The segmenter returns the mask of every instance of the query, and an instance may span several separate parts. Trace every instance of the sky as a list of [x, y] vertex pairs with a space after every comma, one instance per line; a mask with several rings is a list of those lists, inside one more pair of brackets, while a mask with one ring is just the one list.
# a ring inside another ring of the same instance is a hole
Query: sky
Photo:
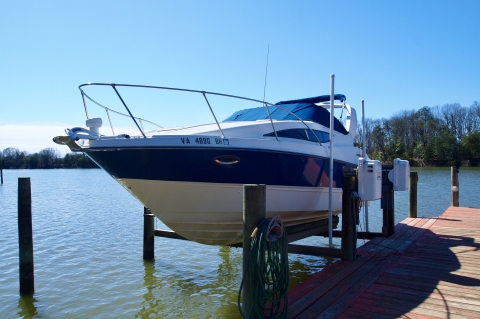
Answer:
[[[211, 1], [205, 0], [159, 1], [69, 1], [51, 0], [47, 1], [3, 1], [0, 16], [0, 151], [7, 147], [14, 147], [32, 153], [48, 147], [58, 148], [63, 154], [69, 151], [67, 147], [54, 144], [51, 137], [64, 134], [64, 129], [85, 125], [86, 116], [78, 86], [88, 82], [140, 84], [210, 91], [264, 100], [271, 102], [330, 94], [330, 75], [335, 73], [335, 92], [346, 95], [347, 103], [360, 110], [361, 100], [365, 100], [366, 117], [374, 119], [386, 118], [405, 110], [417, 110], [422, 107], [458, 103], [467, 107], [480, 100], [480, 1], [349, 1]], [[199, 115], [199, 109], [208, 112], [202, 96], [182, 102], [180, 98], [168, 96], [165, 103], [152, 102], [149, 96], [124, 90], [125, 99], [133, 114], [164, 126], [175, 125], [179, 122], [212, 121]], [[111, 95], [86, 88], [87, 94], [106, 106], [122, 111], [121, 105], [112, 104]], [[216, 99], [212, 105], [220, 120], [235, 112], [235, 106]], [[99, 114], [108, 127], [108, 117], [92, 104], [92, 114]]]

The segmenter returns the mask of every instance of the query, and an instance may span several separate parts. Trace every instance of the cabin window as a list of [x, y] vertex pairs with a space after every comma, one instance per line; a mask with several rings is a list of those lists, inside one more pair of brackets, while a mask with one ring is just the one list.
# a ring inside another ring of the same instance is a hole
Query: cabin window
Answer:
[[[330, 141], [330, 135], [329, 133], [317, 130], [313, 130], [313, 131], [320, 141], [322, 143], [326, 143]], [[317, 138], [314, 135], [311, 130], [306, 130], [307, 133], [310, 141], [318, 142]]]
[[[293, 138], [295, 139], [308, 140], [308, 137], [306, 132], [305, 129], [286, 129], [288, 130], [283, 130], [277, 131], [277, 133], [278, 137]], [[272, 133], [265, 134], [264, 136], [275, 136], [275, 132], [270, 132]]]
[[[329, 133], [327, 133], [322, 131], [314, 130], [315, 133], [318, 138], [318, 140], [312, 132], [308, 129], [289, 129], [277, 131], [278, 138], [279, 137], [299, 139], [314, 142], [318, 142], [319, 139], [321, 143], [329, 142]], [[265, 136], [270, 136], [274, 137], [276, 132], [272, 132], [264, 135]]]

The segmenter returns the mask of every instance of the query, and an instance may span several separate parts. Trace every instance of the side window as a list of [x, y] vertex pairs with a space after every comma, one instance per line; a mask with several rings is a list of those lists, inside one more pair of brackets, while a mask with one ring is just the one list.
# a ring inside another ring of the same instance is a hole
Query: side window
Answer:
[[[321, 143], [325, 143], [329, 142], [329, 133], [317, 130], [312, 130], [315, 132], [315, 136], [310, 129], [289, 129], [287, 130], [282, 130], [277, 132], [278, 137], [291, 138], [311, 141], [312, 142], [318, 142], [319, 139]], [[275, 136], [275, 132], [269, 133], [263, 136]], [[318, 141], [317, 139], [318, 136]]]
[[[321, 131], [315, 130], [312, 131], [316, 134], [315, 135], [309, 130], [306, 130], [309, 140], [314, 142], [318, 142], [319, 139], [321, 143], [325, 143], [329, 142], [330, 138], [329, 133]], [[318, 137], [318, 141], [317, 138], [315, 136], [316, 135]]]
[[[306, 132], [304, 129], [288, 129], [290, 130], [285, 130], [277, 131], [277, 133], [278, 137], [293, 138], [295, 139], [308, 140]], [[273, 132], [269, 133], [264, 135], [265, 136], [275, 136], [275, 133]]]

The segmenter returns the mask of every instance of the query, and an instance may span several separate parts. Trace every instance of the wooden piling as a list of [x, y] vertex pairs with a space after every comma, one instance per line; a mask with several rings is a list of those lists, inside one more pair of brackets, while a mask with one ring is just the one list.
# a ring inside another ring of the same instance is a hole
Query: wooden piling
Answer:
[[154, 220], [155, 216], [150, 211], [148, 208], [144, 207], [144, 225], [143, 248], [143, 260], [154, 260], [154, 235], [155, 237]]
[[393, 165], [382, 165], [382, 188], [381, 207], [383, 210], [383, 223], [382, 232], [383, 236], [387, 237], [395, 233], [394, 216], [394, 192], [393, 183], [389, 180], [388, 175], [391, 170], [393, 170]]
[[18, 225], [19, 247], [19, 270], [20, 292], [22, 294], [29, 294], [34, 292], [34, 270], [33, 247], [32, 222], [31, 188], [30, 178], [18, 178]]
[[243, 289], [242, 312], [245, 318], [249, 318], [249, 315], [252, 308], [253, 302], [251, 294], [250, 277], [248, 270], [248, 263], [250, 255], [252, 238], [251, 235], [255, 229], [266, 217], [266, 185], [262, 184], [250, 184], [248, 185], [244, 185], [243, 202], [243, 274], [245, 275]]
[[341, 257], [342, 261], [354, 261], [356, 258], [357, 230], [356, 226], [357, 224], [356, 205], [358, 197], [354, 197], [354, 192], [357, 192], [357, 182], [356, 173], [344, 168], [343, 171], [343, 183], [342, 190], [343, 188], [342, 203], [342, 224], [341, 247]]
[[1, 156], [0, 157], [0, 184], [3, 185], [3, 160]]
[[459, 207], [459, 185], [458, 174], [458, 170], [456, 166], [452, 166], [451, 169], [451, 194], [452, 192], [451, 201], [451, 206]]
[[410, 187], [409, 198], [409, 217], [412, 218], [417, 218], [417, 191], [418, 173], [416, 172], [410, 172], [410, 182], [409, 189]]

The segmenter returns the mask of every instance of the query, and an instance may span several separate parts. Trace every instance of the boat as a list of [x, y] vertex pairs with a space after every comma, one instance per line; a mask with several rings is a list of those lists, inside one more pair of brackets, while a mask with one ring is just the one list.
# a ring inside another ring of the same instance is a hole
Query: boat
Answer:
[[[243, 184], [266, 184], [266, 203], [267, 217], [279, 214], [287, 227], [329, 219], [330, 95], [283, 101], [274, 104], [258, 100], [220, 93], [154, 86], [101, 83], [87, 83], [79, 86], [87, 118], [86, 128], [80, 127], [65, 130], [67, 135], [53, 138], [56, 143], [66, 145], [74, 152], [83, 152], [109, 174], [168, 227], [182, 237], [202, 244], [219, 245], [232, 245], [242, 241], [243, 219]], [[133, 116], [118, 89], [132, 88], [170, 90], [186, 94], [199, 94], [204, 97], [206, 110], [210, 110], [213, 120], [210, 124], [164, 127], [159, 126], [146, 131], [143, 124], [148, 120]], [[333, 152], [332, 210], [336, 215], [341, 211], [342, 185], [342, 167], [357, 167], [361, 151], [355, 144], [357, 121], [355, 109], [346, 103], [346, 97], [341, 94], [334, 94], [334, 108], [341, 108], [346, 115], [344, 123], [334, 117]], [[103, 105], [86, 94], [86, 87], [101, 86], [112, 88], [127, 112], [123, 113]], [[211, 96], [233, 99], [244, 103], [249, 107], [237, 111], [222, 121], [218, 121], [210, 103]], [[138, 134], [118, 134], [114, 129], [110, 117], [112, 113], [127, 115], [138, 130]], [[99, 133], [104, 121], [100, 118], [90, 118], [87, 106], [91, 103], [105, 110], [113, 134], [107, 135]]]

